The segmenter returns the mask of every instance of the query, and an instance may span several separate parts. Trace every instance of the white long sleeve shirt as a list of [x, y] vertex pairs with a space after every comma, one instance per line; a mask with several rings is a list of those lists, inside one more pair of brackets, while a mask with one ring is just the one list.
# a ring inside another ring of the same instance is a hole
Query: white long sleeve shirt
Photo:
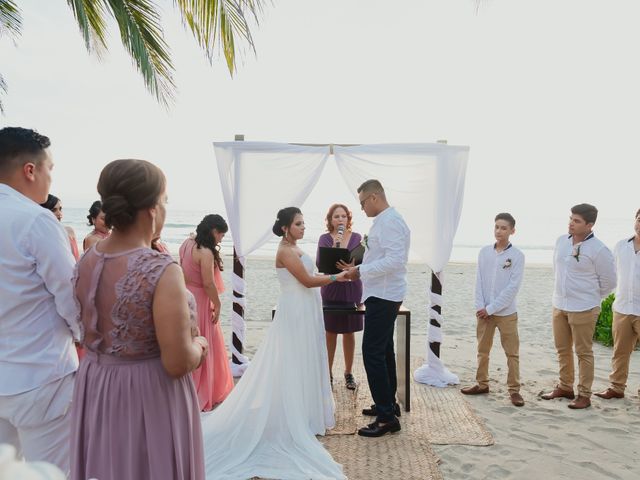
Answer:
[[624, 239], [617, 243], [614, 249], [614, 255], [616, 263], [617, 273], [617, 285], [615, 299], [613, 304], [613, 308], [616, 312], [627, 315], [633, 315], [640, 316], [640, 251], [636, 253], [634, 247], [634, 237], [630, 239]]
[[558, 309], [571, 312], [579, 312], [588, 310], [600, 305], [602, 300], [614, 290], [616, 285], [616, 275], [614, 259], [610, 250], [596, 237], [591, 234], [581, 243], [578, 254], [576, 245], [574, 247], [572, 236], [564, 235], [557, 240], [554, 253], [554, 292], [552, 302], [553, 306]]
[[407, 291], [406, 268], [410, 243], [410, 231], [401, 215], [393, 207], [389, 207], [376, 216], [366, 239], [366, 248], [362, 264], [358, 267], [363, 285], [363, 301], [370, 297], [375, 297], [385, 300], [399, 302], [403, 300]]
[[510, 243], [505, 250], [498, 252], [494, 245], [485, 246], [479, 251], [477, 270], [475, 296], [475, 303], [476, 311], [484, 308], [489, 315], [505, 316], [517, 313], [516, 297], [521, 285], [524, 271], [525, 258], [523, 253]]
[[0, 184], [0, 396], [13, 395], [25, 392], [59, 379], [77, 370], [78, 360], [72, 339], [81, 337], [77, 317], [78, 310], [73, 295], [72, 278], [75, 261], [70, 251], [68, 237], [64, 229], [49, 210], [45, 209], [5, 184]]

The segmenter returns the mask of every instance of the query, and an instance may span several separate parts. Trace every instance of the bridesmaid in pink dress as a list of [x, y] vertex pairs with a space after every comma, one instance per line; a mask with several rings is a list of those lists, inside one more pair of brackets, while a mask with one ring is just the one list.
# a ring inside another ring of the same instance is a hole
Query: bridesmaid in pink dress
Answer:
[[206, 215], [198, 226], [195, 235], [188, 238], [179, 249], [180, 261], [188, 288], [196, 299], [200, 333], [208, 340], [210, 347], [209, 353], [199, 368], [193, 371], [192, 375], [196, 388], [201, 411], [209, 411], [224, 400], [233, 388], [234, 384], [230, 369], [228, 356], [221, 327], [219, 322], [221, 306], [219, 295], [224, 289], [221, 273], [223, 268], [218, 246], [228, 229], [226, 221], [219, 215]]
[[89, 225], [94, 227], [94, 230], [85, 237], [83, 241], [83, 253], [88, 250], [99, 241], [108, 237], [110, 233], [110, 229], [105, 225], [105, 215], [102, 209], [102, 203], [98, 200], [92, 204], [89, 210], [89, 214], [87, 217]]

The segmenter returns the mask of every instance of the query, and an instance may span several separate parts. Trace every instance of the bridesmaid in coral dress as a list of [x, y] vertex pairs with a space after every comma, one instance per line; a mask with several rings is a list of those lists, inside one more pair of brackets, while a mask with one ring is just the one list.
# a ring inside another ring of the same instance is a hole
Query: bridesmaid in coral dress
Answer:
[[221, 273], [223, 268], [218, 246], [228, 229], [226, 221], [219, 215], [206, 215], [198, 226], [195, 235], [188, 238], [179, 249], [180, 261], [188, 288], [196, 298], [200, 334], [208, 340], [210, 346], [209, 353], [200, 367], [192, 372], [193, 378], [196, 388], [201, 411], [209, 411], [224, 400], [233, 388], [234, 384], [230, 369], [228, 356], [221, 327], [219, 322], [221, 306], [219, 295], [224, 289]]

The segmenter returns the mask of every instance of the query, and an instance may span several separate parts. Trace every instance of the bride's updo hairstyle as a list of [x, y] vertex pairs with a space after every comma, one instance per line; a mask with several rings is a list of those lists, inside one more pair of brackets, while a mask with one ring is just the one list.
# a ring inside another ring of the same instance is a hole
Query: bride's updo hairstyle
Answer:
[[302, 213], [300, 209], [296, 207], [289, 207], [281, 209], [278, 213], [277, 217], [272, 230], [274, 234], [280, 237], [283, 237], [285, 233], [283, 230], [283, 226], [289, 228], [293, 222], [296, 215]]
[[105, 222], [107, 226], [120, 230], [125, 230], [135, 223], [138, 211], [151, 208], [157, 205], [160, 195], [165, 191], [166, 181], [164, 174], [158, 167], [147, 161], [134, 159], [123, 159], [113, 161], [106, 165], [100, 175], [97, 188], [102, 200], [102, 210], [105, 215]]

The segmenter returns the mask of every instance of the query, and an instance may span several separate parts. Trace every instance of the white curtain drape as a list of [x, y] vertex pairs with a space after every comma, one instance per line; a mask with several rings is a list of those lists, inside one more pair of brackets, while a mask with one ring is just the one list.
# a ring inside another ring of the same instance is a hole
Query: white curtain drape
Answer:
[[[414, 262], [425, 263], [435, 272], [440, 272], [448, 262], [461, 211], [469, 147], [440, 144], [381, 144], [343, 147], [334, 146], [334, 156], [337, 167], [350, 191], [357, 198], [356, 188], [367, 179], [376, 178], [383, 184], [390, 203], [402, 214], [412, 232], [410, 258]], [[221, 142], [214, 145], [227, 216], [236, 251], [243, 266], [245, 257], [268, 241], [273, 235], [271, 230], [279, 207], [302, 205], [316, 185], [329, 158], [330, 150], [328, 146], [304, 146], [266, 142]], [[232, 327], [235, 336], [244, 344], [245, 320], [234, 312], [232, 316]], [[241, 295], [233, 299], [244, 307], [246, 284], [243, 279], [233, 275], [233, 289]], [[245, 364], [249, 361], [232, 346], [232, 353]], [[240, 375], [246, 367], [231, 364], [235, 375]], [[433, 332], [433, 336], [441, 337], [441, 332]]]

